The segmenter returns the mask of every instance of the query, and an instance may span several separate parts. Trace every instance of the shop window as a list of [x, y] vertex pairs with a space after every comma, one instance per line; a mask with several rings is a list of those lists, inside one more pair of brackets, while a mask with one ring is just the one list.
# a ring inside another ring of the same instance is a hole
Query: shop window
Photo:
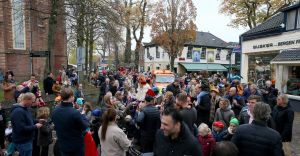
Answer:
[[206, 47], [202, 48], [201, 55], [201, 59], [206, 59], [206, 48], [204, 48]]
[[297, 29], [299, 29], [300, 27], [300, 9], [299, 7], [298, 12], [297, 25]]
[[160, 58], [160, 54], [158, 46], [156, 46], [156, 58]]
[[294, 10], [287, 12], [286, 26], [286, 30], [291, 30], [295, 29], [296, 16], [297, 10]]
[[215, 58], [215, 60], [220, 60], [221, 49], [219, 48], [218, 47], [217, 52]]
[[13, 41], [13, 45], [14, 49], [25, 49], [25, 29], [24, 12], [24, 0], [12, 0], [12, 17]]
[[187, 55], [187, 59], [192, 59], [192, 55], [193, 47], [189, 46], [188, 48]]
[[150, 58], [149, 46], [148, 48], [147, 46], [147, 58]]
[[300, 95], [300, 66], [290, 66], [288, 70], [289, 74], [288, 72], [287, 90], [287, 94], [296, 95]]

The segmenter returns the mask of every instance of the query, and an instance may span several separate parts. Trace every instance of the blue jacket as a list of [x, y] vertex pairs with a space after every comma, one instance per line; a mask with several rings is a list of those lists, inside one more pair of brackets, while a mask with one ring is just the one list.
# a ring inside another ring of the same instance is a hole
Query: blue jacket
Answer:
[[217, 142], [223, 141], [223, 138], [226, 134], [226, 130], [222, 129], [224, 130], [219, 131], [221, 132], [217, 132], [214, 130], [212, 130], [212, 134], [216, 141]]
[[30, 108], [25, 107], [18, 105], [17, 105], [12, 108], [11, 120], [13, 131], [12, 136], [12, 140], [14, 143], [21, 144], [26, 143], [33, 140], [35, 131], [37, 128], [34, 124], [34, 119], [30, 111], [29, 110]]
[[57, 135], [60, 149], [65, 152], [69, 152], [78, 151], [78, 149], [84, 148], [84, 134], [88, 127], [88, 122], [84, 121], [79, 111], [74, 108], [72, 103], [62, 102], [60, 106], [56, 107], [52, 115], [52, 120], [55, 126], [55, 128]]

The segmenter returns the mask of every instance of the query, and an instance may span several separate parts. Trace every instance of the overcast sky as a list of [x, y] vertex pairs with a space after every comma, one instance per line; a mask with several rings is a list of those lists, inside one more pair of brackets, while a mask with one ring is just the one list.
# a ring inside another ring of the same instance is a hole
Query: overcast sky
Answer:
[[[238, 42], [239, 40], [239, 35], [248, 30], [246, 29], [248, 28], [232, 28], [226, 25], [231, 22], [230, 21], [230, 17], [219, 13], [219, 8], [221, 1], [222, 0], [193, 0], [194, 3], [197, 9], [197, 13], [196, 24], [199, 32], [200, 31], [209, 32], [222, 39], [227, 42], [233, 41], [234, 42]], [[145, 29], [145, 36], [143, 42], [149, 42], [151, 41], [150, 32], [150, 28]]]

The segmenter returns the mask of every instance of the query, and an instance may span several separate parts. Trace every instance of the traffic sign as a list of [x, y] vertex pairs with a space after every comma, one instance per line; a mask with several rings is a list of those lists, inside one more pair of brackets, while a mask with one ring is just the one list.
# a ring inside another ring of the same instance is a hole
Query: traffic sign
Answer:
[[32, 51], [34, 52], [30, 52], [30, 57], [46, 57], [50, 56], [50, 51]]

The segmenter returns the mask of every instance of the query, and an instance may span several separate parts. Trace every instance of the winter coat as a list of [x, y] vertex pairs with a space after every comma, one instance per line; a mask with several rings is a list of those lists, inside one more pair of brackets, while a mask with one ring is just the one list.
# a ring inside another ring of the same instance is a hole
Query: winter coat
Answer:
[[230, 128], [229, 126], [226, 131], [225, 130], [224, 135], [222, 139], [224, 141], [231, 141], [232, 137], [234, 134]]
[[38, 129], [37, 144], [39, 146], [46, 146], [50, 145], [53, 141], [52, 136], [52, 131], [53, 129], [51, 125], [51, 121], [49, 120], [45, 122], [44, 122], [42, 127]]
[[183, 118], [183, 120], [187, 126], [188, 126], [191, 131], [192, 134], [194, 134], [195, 130], [194, 124], [196, 124], [197, 117], [197, 113], [196, 109], [192, 107], [193, 108], [184, 108], [179, 111], [179, 112]]
[[272, 117], [274, 120], [276, 126], [276, 131], [280, 133], [283, 142], [291, 142], [292, 137], [292, 133], [294, 116], [294, 112], [291, 107], [289, 103], [286, 107], [275, 106], [273, 111], [272, 113]]
[[177, 138], [176, 139], [172, 139], [169, 137], [165, 136], [162, 130], [161, 129], [157, 131], [155, 139], [154, 150], [154, 155], [157, 156], [182, 156], [186, 155], [193, 156], [201, 156], [202, 154], [201, 150], [201, 146], [197, 140], [190, 132], [187, 126], [183, 123], [181, 123], [181, 127], [180, 132]]
[[84, 148], [84, 134], [87, 128], [88, 128], [88, 124], [83, 118], [79, 111], [74, 108], [73, 109], [73, 104], [68, 102], [62, 102], [61, 105], [56, 107], [52, 114], [52, 120], [55, 126], [55, 128], [59, 144], [60, 151], [61, 150], [62, 150], [66, 152], [70, 152], [77, 151], [81, 148]]
[[[227, 96], [227, 100], [228, 98], [231, 104], [233, 112], [234, 110], [235, 116], [239, 116], [239, 114], [241, 110], [245, 105], [246, 107], [244, 98], [238, 95], [232, 96], [228, 95], [230, 96]], [[238, 105], [234, 105], [233, 102], [235, 100], [236, 100]]]
[[225, 137], [225, 130], [223, 129], [219, 132], [218, 132], [213, 129], [212, 132], [212, 134], [216, 142], [224, 141], [223, 140], [224, 135]]
[[14, 95], [16, 88], [13, 83], [3, 83], [2, 88], [3, 86], [4, 94], [4, 99], [7, 100], [14, 100]]
[[87, 132], [84, 137], [85, 149], [85, 156], [98, 156], [98, 153], [96, 145], [91, 134], [89, 133], [91, 132]]
[[169, 91], [173, 93], [174, 97], [176, 97], [178, 93], [179, 94], [180, 93], [180, 89], [178, 85], [177, 87], [173, 84], [174, 83], [170, 84], [166, 87], [166, 92]]
[[118, 127], [115, 123], [109, 123], [106, 133], [105, 140], [101, 139], [102, 127], [102, 125], [99, 129], [99, 131], [98, 133], [100, 141], [101, 149], [101, 156], [126, 156], [126, 152], [131, 144], [123, 130]]
[[43, 85], [45, 93], [52, 94], [53, 94], [53, 90], [52, 89], [54, 82], [53, 78], [49, 77], [48, 76], [45, 80], [44, 78]]
[[235, 116], [233, 111], [229, 108], [231, 107], [228, 107], [224, 110], [220, 108], [218, 108], [215, 114], [215, 118], [214, 121], [222, 121], [227, 129], [228, 126], [229, 128], [229, 123], [232, 117], [233, 118]]
[[237, 147], [239, 150], [239, 156], [283, 156], [283, 154], [281, 138], [280, 134], [274, 130], [268, 127], [267, 127], [266, 123], [260, 122], [254, 120], [251, 124], [247, 124], [241, 125], [237, 128], [236, 132], [233, 136], [231, 140]]
[[202, 91], [197, 97], [197, 103], [196, 107], [197, 113], [197, 122], [196, 122], [198, 126], [202, 123], [204, 123], [208, 125], [210, 125], [209, 122], [210, 113], [211, 105], [211, 99], [210, 95], [206, 92]]
[[202, 156], [210, 156], [212, 154], [212, 150], [213, 150], [216, 144], [216, 142], [212, 135], [210, 134], [206, 135], [208, 136], [203, 136], [199, 135], [198, 138], [199, 143], [201, 144], [202, 152]]

